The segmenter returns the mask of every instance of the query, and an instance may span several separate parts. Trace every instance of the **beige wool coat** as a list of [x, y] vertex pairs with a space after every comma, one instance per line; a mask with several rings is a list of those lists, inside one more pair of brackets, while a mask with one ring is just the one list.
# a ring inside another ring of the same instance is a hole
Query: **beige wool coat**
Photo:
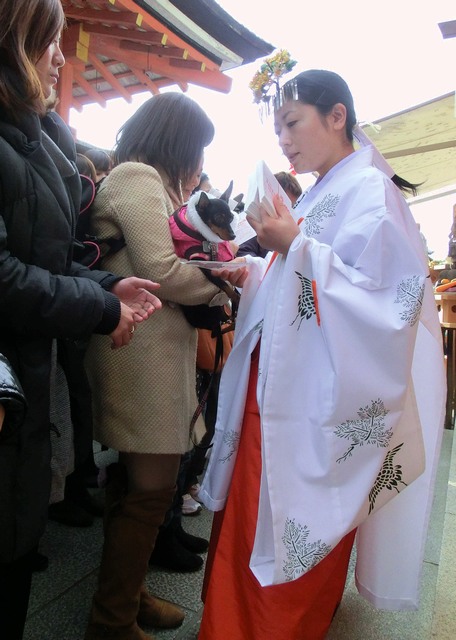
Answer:
[[167, 219], [180, 204], [177, 197], [155, 169], [141, 162], [127, 162], [116, 167], [103, 182], [98, 191], [92, 216], [92, 232], [101, 238], [125, 236], [126, 246], [117, 253], [103, 259], [102, 267], [122, 276], [134, 276], [150, 279], [161, 285], [157, 293], [164, 306], [147, 320], [137, 325], [133, 338], [128, 346], [113, 351], [106, 336], [92, 336], [87, 354], [87, 368], [93, 391], [94, 417], [94, 440], [118, 451], [163, 454], [182, 454], [190, 448], [189, 425], [198, 403], [195, 386], [197, 331], [188, 324], [179, 306], [215, 302], [224, 303], [226, 299], [216, 286], [209, 282], [200, 270], [182, 265], [176, 257]]

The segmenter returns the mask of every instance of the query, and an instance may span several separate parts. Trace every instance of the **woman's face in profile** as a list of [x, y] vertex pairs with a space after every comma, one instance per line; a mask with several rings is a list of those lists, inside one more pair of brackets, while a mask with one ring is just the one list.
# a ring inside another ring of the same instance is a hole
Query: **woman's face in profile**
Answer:
[[36, 64], [36, 68], [39, 78], [43, 93], [45, 98], [49, 98], [57, 84], [59, 77], [59, 70], [65, 63], [65, 59], [60, 48], [60, 35], [58, 35], [49, 45]]
[[186, 185], [183, 185], [182, 192], [183, 202], [187, 202], [191, 195], [193, 190], [198, 186], [202, 172], [203, 168], [203, 158], [202, 156], [197, 170], [192, 176]]
[[297, 173], [317, 172], [321, 175], [325, 174], [334, 163], [332, 157], [335, 138], [332, 134], [331, 128], [327, 126], [326, 118], [320, 115], [315, 106], [296, 101], [289, 101], [276, 111], [274, 125], [279, 144], [284, 154], [292, 165]]

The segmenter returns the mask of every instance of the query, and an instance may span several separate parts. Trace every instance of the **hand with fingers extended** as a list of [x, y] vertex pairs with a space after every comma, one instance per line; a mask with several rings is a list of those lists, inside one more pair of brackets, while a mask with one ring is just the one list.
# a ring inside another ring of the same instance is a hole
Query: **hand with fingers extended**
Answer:
[[135, 277], [130, 277], [117, 281], [111, 290], [120, 300], [125, 305], [129, 307], [134, 313], [134, 323], [138, 323], [150, 317], [153, 313], [161, 308], [162, 304], [158, 297], [152, 294], [151, 291], [158, 289], [160, 285], [149, 280]]
[[229, 269], [213, 269], [212, 272], [213, 275], [222, 279], [228, 282], [234, 286], [242, 288], [248, 275], [248, 270], [245, 265], [246, 261], [245, 257], [240, 257], [232, 260], [230, 263], [232, 266], [235, 262], [239, 264], [239, 268], [233, 270], [232, 267]]
[[118, 324], [116, 328], [110, 335], [113, 349], [128, 345], [132, 339], [136, 324], [148, 319], [151, 315], [162, 307], [162, 304], [158, 297], [152, 294], [151, 291], [158, 289], [160, 285], [149, 280], [135, 277], [130, 277], [117, 281], [111, 290], [119, 299], [121, 303], [121, 316]]
[[255, 231], [257, 235], [259, 243], [263, 248], [276, 251], [279, 253], [286, 255], [294, 239], [300, 232], [298, 225], [278, 194], [273, 195], [273, 201], [277, 217], [271, 217], [265, 210], [261, 209], [260, 219], [247, 215], [247, 220]]

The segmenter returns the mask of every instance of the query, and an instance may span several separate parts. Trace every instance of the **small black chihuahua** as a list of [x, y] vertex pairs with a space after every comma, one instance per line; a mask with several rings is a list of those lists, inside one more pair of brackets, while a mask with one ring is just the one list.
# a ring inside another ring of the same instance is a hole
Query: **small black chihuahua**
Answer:
[[226, 191], [218, 199], [203, 191], [196, 192], [190, 197], [188, 203], [173, 213], [169, 220], [171, 234], [177, 255], [188, 260], [192, 259], [231, 260], [234, 256], [232, 242], [235, 238], [235, 233], [232, 224], [235, 217], [230, 209], [229, 200], [233, 185], [232, 180]]
[[200, 219], [209, 230], [220, 238], [225, 241], [233, 240], [236, 237], [231, 224], [233, 222], [234, 216], [228, 204], [233, 187], [233, 181], [231, 181], [225, 192], [218, 198], [211, 197], [203, 191], [195, 193], [189, 200], [187, 210], [187, 216], [190, 223], [208, 240], [212, 240], [212, 238], [208, 237], [207, 230], [195, 219], [194, 212], [198, 215]]
[[[234, 217], [229, 205], [229, 199], [233, 186], [232, 180], [226, 190], [218, 199], [202, 190], [195, 193], [189, 198], [189, 202], [176, 211], [169, 219], [170, 230], [174, 245], [176, 255], [187, 260], [231, 261], [234, 257], [237, 249], [233, 242], [235, 235], [232, 225]], [[189, 323], [196, 328], [211, 329], [213, 338], [217, 334], [221, 341], [221, 325], [229, 319], [225, 309], [225, 305], [209, 307], [206, 303], [197, 305], [181, 305], [184, 314]], [[239, 302], [239, 294], [235, 288], [206, 270], [202, 270], [205, 276], [227, 294], [231, 301], [233, 319]], [[230, 327], [235, 327], [233, 321]]]

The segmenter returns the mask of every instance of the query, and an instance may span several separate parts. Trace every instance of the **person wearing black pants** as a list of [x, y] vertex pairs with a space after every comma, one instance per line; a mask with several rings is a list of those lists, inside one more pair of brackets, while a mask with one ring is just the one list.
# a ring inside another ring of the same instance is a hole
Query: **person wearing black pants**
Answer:
[[187, 467], [191, 461], [192, 451], [182, 455], [177, 482], [177, 487], [172, 504], [166, 515], [165, 519], [159, 530], [154, 549], [150, 557], [149, 564], [182, 572], [189, 572], [196, 571], [202, 567], [204, 561], [199, 554], [206, 552], [210, 543], [203, 538], [186, 533], [182, 525], [182, 496], [185, 491], [185, 483], [187, 475]]
[[132, 277], [123, 278], [107, 271], [92, 271], [72, 261], [73, 235], [80, 206], [81, 184], [75, 163], [76, 153], [72, 134], [62, 119], [51, 110], [52, 98], [64, 59], [60, 46], [60, 37], [66, 20], [60, 0], [0, 0], [0, 255], [0, 352], [5, 355], [16, 373], [27, 400], [27, 410], [19, 430], [3, 428], [0, 437], [0, 637], [9, 640], [22, 639], [29, 597], [33, 556], [46, 527], [51, 481], [50, 401], [53, 343], [56, 339], [88, 337], [94, 333], [102, 335], [116, 349], [131, 343], [135, 326], [161, 307], [161, 301], [150, 292], [158, 287], [153, 281]]
[[192, 450], [182, 456], [177, 483], [177, 488], [172, 505], [167, 514], [164, 522], [159, 531], [154, 549], [150, 559], [150, 564], [183, 572], [197, 571], [203, 564], [203, 559], [198, 555], [207, 551], [209, 542], [203, 538], [189, 534], [182, 528], [182, 496], [188, 492], [192, 486], [198, 483], [198, 478], [204, 471], [207, 452], [214, 434], [217, 411], [218, 394], [221, 372], [209, 372], [198, 368], [197, 373], [197, 382], [198, 400], [201, 401], [202, 397], [209, 384], [209, 390], [203, 412], [206, 430], [199, 444], [195, 445]]
[[74, 452], [74, 470], [65, 479], [64, 499], [49, 506], [48, 514], [50, 519], [71, 526], [89, 526], [93, 521], [93, 516], [103, 516], [103, 505], [93, 498], [87, 488], [89, 476], [93, 476], [98, 469], [95, 464], [93, 454], [93, 427], [92, 396], [90, 386], [84, 364], [84, 358], [88, 340], [66, 340], [62, 339], [57, 341], [57, 360], [64, 374], [68, 390], [71, 424]]

